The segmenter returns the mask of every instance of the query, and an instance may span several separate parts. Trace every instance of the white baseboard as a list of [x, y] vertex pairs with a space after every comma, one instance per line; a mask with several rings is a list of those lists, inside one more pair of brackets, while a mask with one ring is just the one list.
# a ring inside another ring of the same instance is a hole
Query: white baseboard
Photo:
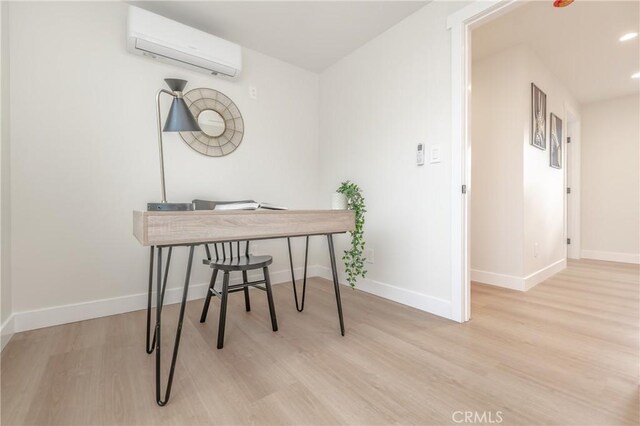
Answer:
[[[53, 307], [29, 311], [15, 312], [11, 317], [12, 333], [25, 331], [69, 323], [129, 312], [140, 310], [147, 308], [147, 293], [141, 293], [132, 295]], [[194, 300], [204, 298], [208, 287], [208, 283], [198, 283], [189, 285], [188, 300]], [[182, 295], [182, 288], [167, 288], [165, 295], [165, 304], [180, 303]], [[270, 277], [273, 284], [288, 282], [292, 279], [289, 270], [270, 272]], [[308, 270], [308, 276], [318, 276], [316, 267], [310, 266]], [[249, 273], [249, 280], [261, 279], [261, 273]], [[296, 278], [302, 278], [303, 268], [295, 268]], [[231, 284], [241, 283], [240, 277], [231, 278]], [[3, 345], [4, 343], [4, 324], [3, 327]], [[152, 304], [155, 305], [155, 296]]]
[[525, 277], [520, 277], [511, 275], [501, 274], [472, 269], [471, 271], [471, 280], [477, 282], [520, 291], [526, 291], [566, 268], [566, 259], [561, 259]]
[[[132, 295], [53, 307], [29, 311], [15, 312], [2, 326], [2, 342], [3, 348], [14, 333], [124, 313], [146, 309], [147, 305], [147, 292]], [[440, 316], [451, 319], [451, 305], [449, 301], [441, 299], [376, 281], [366, 279], [359, 282], [358, 289], [388, 299]], [[196, 283], [189, 286], [188, 300], [200, 299], [205, 297], [208, 283]], [[308, 277], [320, 277], [332, 280], [330, 268], [318, 265], [311, 265], [308, 269]], [[166, 289], [165, 304], [179, 303], [182, 296], [182, 288]], [[273, 284], [291, 282], [290, 270], [271, 272], [271, 280]], [[296, 278], [302, 279], [302, 268], [295, 268]], [[261, 275], [257, 272], [248, 276], [250, 280], [260, 279]], [[240, 277], [234, 277], [230, 283], [235, 284], [240, 282]]]
[[516, 276], [471, 269], [470, 272], [471, 281], [477, 282], [509, 289], [523, 291], [524, 287], [523, 279]]
[[608, 261], [626, 263], [636, 264], [640, 264], [640, 254], [636, 253], [624, 253], [612, 252], [589, 250], [581, 250], [581, 257], [588, 259]]
[[[436, 315], [452, 320], [451, 306], [451, 302], [446, 300], [424, 294], [377, 281], [369, 279], [358, 280], [357, 289], [387, 299]], [[323, 266], [315, 266], [316, 276], [331, 280], [331, 268]], [[339, 277], [340, 284], [347, 285], [342, 277]]]
[[15, 332], [14, 324], [15, 326], [14, 315], [10, 315], [4, 323], [0, 327], [0, 337], [1, 335], [0, 344], [0, 351], [2, 351], [6, 345], [13, 336]]
[[562, 259], [555, 262], [527, 276], [523, 280], [523, 287], [525, 291], [530, 289], [554, 275], [567, 268], [567, 263], [566, 259]]

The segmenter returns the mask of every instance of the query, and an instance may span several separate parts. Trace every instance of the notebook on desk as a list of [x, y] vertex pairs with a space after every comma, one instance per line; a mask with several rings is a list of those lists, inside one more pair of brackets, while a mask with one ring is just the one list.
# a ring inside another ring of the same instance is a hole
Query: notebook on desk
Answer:
[[278, 206], [268, 203], [262, 202], [260, 203], [253, 200], [227, 201], [218, 201], [196, 200], [192, 200], [196, 210], [218, 210], [222, 211], [239, 210], [255, 210], [259, 209], [280, 210], [287, 210], [287, 207]]

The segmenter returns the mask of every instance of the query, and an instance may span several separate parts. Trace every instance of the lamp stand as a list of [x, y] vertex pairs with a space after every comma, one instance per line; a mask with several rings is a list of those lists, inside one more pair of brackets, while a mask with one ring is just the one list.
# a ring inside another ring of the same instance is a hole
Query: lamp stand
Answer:
[[162, 129], [160, 102], [160, 95], [163, 93], [167, 94], [175, 98], [176, 96], [174, 93], [164, 89], [160, 89], [156, 96], [156, 104], [157, 118], [158, 134], [159, 148], [160, 170], [162, 201], [159, 203], [147, 203], [147, 211], [192, 211], [196, 209], [193, 203], [168, 203], [166, 200], [165, 178], [164, 165]]

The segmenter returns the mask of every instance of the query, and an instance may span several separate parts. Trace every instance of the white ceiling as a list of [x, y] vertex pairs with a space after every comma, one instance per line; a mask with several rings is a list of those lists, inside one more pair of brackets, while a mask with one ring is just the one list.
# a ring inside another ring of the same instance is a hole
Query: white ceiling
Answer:
[[220, 1], [130, 1], [129, 3], [191, 26], [257, 51], [315, 72], [320, 72], [425, 5], [427, 1], [343, 1], [339, 2], [315, 1], [292, 2], [284, 1], [266, 2]]
[[558, 9], [554, 8], [551, 1], [536, 1], [522, 6], [474, 30], [472, 34], [473, 59], [477, 60], [504, 49], [520, 44], [527, 44], [539, 57], [548, 68], [570, 91], [579, 102], [586, 103], [640, 92], [640, 80], [629, 77], [640, 70], [640, 47], [638, 39], [622, 43], [617, 40], [624, 34], [630, 32], [640, 32], [640, 1], [584, 1], [578, 0], [566, 8]]

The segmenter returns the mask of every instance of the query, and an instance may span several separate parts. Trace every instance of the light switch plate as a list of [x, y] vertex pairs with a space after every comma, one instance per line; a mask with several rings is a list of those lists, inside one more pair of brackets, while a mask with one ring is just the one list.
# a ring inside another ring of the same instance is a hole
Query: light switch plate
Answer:
[[439, 145], [432, 145], [430, 148], [430, 163], [440, 163], [441, 161], [441, 150]]

